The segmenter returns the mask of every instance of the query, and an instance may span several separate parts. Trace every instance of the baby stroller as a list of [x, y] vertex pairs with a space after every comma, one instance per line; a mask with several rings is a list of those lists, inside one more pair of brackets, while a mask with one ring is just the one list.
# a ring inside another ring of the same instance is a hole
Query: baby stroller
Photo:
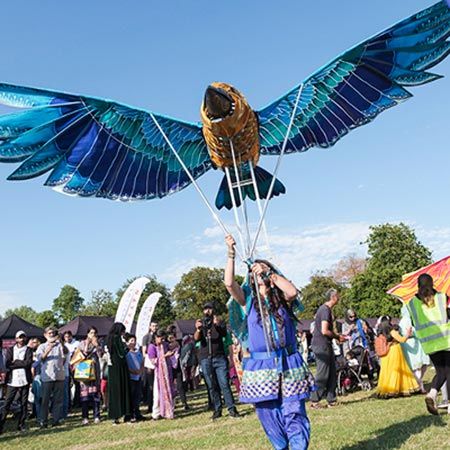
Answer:
[[[337, 391], [338, 395], [346, 395], [359, 389], [367, 391], [372, 389], [372, 371], [369, 356], [369, 351], [361, 345], [354, 345], [345, 357], [339, 357], [336, 362], [337, 366]], [[368, 378], [362, 378], [365, 373]]]

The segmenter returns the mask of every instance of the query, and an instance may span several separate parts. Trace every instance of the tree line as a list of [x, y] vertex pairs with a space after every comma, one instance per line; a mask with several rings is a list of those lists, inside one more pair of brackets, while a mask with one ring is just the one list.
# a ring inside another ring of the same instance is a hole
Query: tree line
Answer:
[[[398, 316], [401, 306], [399, 301], [386, 294], [386, 290], [401, 281], [402, 276], [432, 262], [431, 251], [418, 240], [413, 229], [405, 224], [386, 224], [370, 226], [370, 232], [365, 243], [368, 248], [368, 257], [362, 258], [352, 255], [346, 255], [334, 267], [318, 270], [312, 274], [308, 283], [299, 290], [305, 309], [300, 318], [313, 318], [316, 310], [323, 303], [326, 291], [333, 287], [340, 291], [342, 300], [337, 308], [336, 315], [341, 318], [347, 308], [354, 308], [361, 317], [375, 317], [386, 314]], [[226, 304], [229, 297], [223, 282], [223, 269], [204, 267], [195, 267], [183, 275], [172, 291], [154, 275], [143, 275], [150, 279], [142, 295], [137, 314], [148, 295], [156, 291], [162, 294], [154, 313], [154, 319], [165, 326], [177, 319], [194, 319], [202, 316], [202, 305], [207, 302], [215, 302], [218, 314], [226, 314]], [[67, 285], [62, 287], [59, 296], [53, 300], [51, 309], [38, 312], [28, 305], [6, 310], [4, 318], [15, 314], [30, 322], [42, 327], [53, 325], [61, 325], [80, 315], [114, 316], [120, 299], [127, 288], [137, 277], [125, 281], [121, 287], [114, 293], [104, 290], [93, 291], [89, 300], [85, 300], [74, 286]]]

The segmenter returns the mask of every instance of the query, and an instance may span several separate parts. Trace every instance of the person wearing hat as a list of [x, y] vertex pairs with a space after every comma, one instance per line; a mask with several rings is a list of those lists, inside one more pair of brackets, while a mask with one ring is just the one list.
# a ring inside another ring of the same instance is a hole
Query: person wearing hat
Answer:
[[33, 351], [26, 344], [26, 333], [23, 331], [18, 331], [15, 336], [16, 345], [7, 349], [5, 357], [5, 364], [7, 372], [6, 380], [7, 388], [5, 404], [0, 416], [0, 434], [2, 433], [7, 414], [10, 410], [11, 404], [18, 394], [20, 401], [20, 410], [18, 422], [18, 431], [25, 431], [25, 423], [27, 412], [27, 404], [29, 391], [29, 387], [32, 381], [31, 368], [33, 361]]
[[198, 319], [195, 324], [196, 330], [194, 336], [195, 341], [199, 343], [199, 359], [201, 368], [214, 409], [213, 420], [220, 418], [222, 414], [221, 392], [230, 416], [236, 418], [240, 416], [236, 409], [233, 396], [231, 391], [228, 372], [228, 362], [224, 348], [223, 339], [227, 334], [226, 326], [214, 314], [214, 305], [210, 302], [206, 302], [203, 307], [203, 311], [204, 315], [202, 319]]

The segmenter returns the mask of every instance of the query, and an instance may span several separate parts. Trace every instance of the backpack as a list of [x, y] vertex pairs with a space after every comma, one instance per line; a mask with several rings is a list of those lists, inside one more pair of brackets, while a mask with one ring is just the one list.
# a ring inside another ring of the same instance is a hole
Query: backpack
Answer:
[[386, 338], [382, 333], [375, 338], [374, 347], [375, 345], [375, 351], [378, 357], [383, 357], [387, 355], [389, 351], [390, 346]]

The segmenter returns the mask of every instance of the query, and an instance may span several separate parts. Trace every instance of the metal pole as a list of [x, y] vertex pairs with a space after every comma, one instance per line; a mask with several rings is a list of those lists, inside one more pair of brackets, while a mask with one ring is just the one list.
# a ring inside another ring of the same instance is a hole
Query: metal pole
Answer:
[[[254, 171], [253, 165], [251, 161], [248, 161], [249, 166], [253, 185], [255, 193], [256, 199], [257, 204], [260, 216], [261, 218], [262, 214], [262, 208], [261, 201], [259, 193], [258, 184], [257, 186], [256, 177]], [[272, 253], [270, 245], [269, 240], [266, 224], [265, 219], [263, 222], [262, 228], [269, 254], [273, 256]]]
[[230, 174], [230, 170], [229, 167], [224, 168], [227, 181], [232, 203], [235, 220], [239, 235], [241, 246], [244, 251], [245, 251], [244, 241], [243, 234], [241, 226], [237, 209], [236, 202], [233, 191], [232, 182]]
[[[264, 313], [262, 307], [261, 295], [260, 295], [258, 282], [256, 273], [253, 273], [253, 277], [257, 299], [259, 307], [264, 336], [266, 346], [266, 350], [269, 357], [270, 355], [269, 333], [268, 331], [266, 322], [264, 318]], [[268, 314], [270, 314], [269, 311]]]
[[258, 226], [253, 243], [250, 253], [250, 257], [253, 255], [265, 216], [276, 179], [277, 174], [279, 169], [282, 157], [284, 154], [287, 143], [289, 136], [293, 123], [303, 88], [303, 84], [300, 84], [294, 107], [282, 147], [275, 169], [269, 190], [268, 195], [265, 202], [263, 212], [259, 222]]
[[236, 178], [237, 185], [241, 204], [243, 217], [246, 229], [246, 245], [245, 247], [246, 257], [250, 257], [250, 240], [251, 242], [250, 236], [246, 206], [244, 201], [241, 187], [241, 183], [239, 174], [239, 170], [235, 154], [233, 142], [230, 138], [229, 140], [232, 156]]
[[[215, 212], [206, 197], [198, 184], [181, 158], [178, 153], [175, 149], [162, 128], [154, 115], [150, 112], [150, 116], [166, 142], [170, 148], [176, 158], [184, 170], [196, 189], [215, 220], [223, 232], [225, 236], [230, 234], [226, 227]], [[235, 249], [238, 255], [243, 261], [243, 258], [238, 249]]]

